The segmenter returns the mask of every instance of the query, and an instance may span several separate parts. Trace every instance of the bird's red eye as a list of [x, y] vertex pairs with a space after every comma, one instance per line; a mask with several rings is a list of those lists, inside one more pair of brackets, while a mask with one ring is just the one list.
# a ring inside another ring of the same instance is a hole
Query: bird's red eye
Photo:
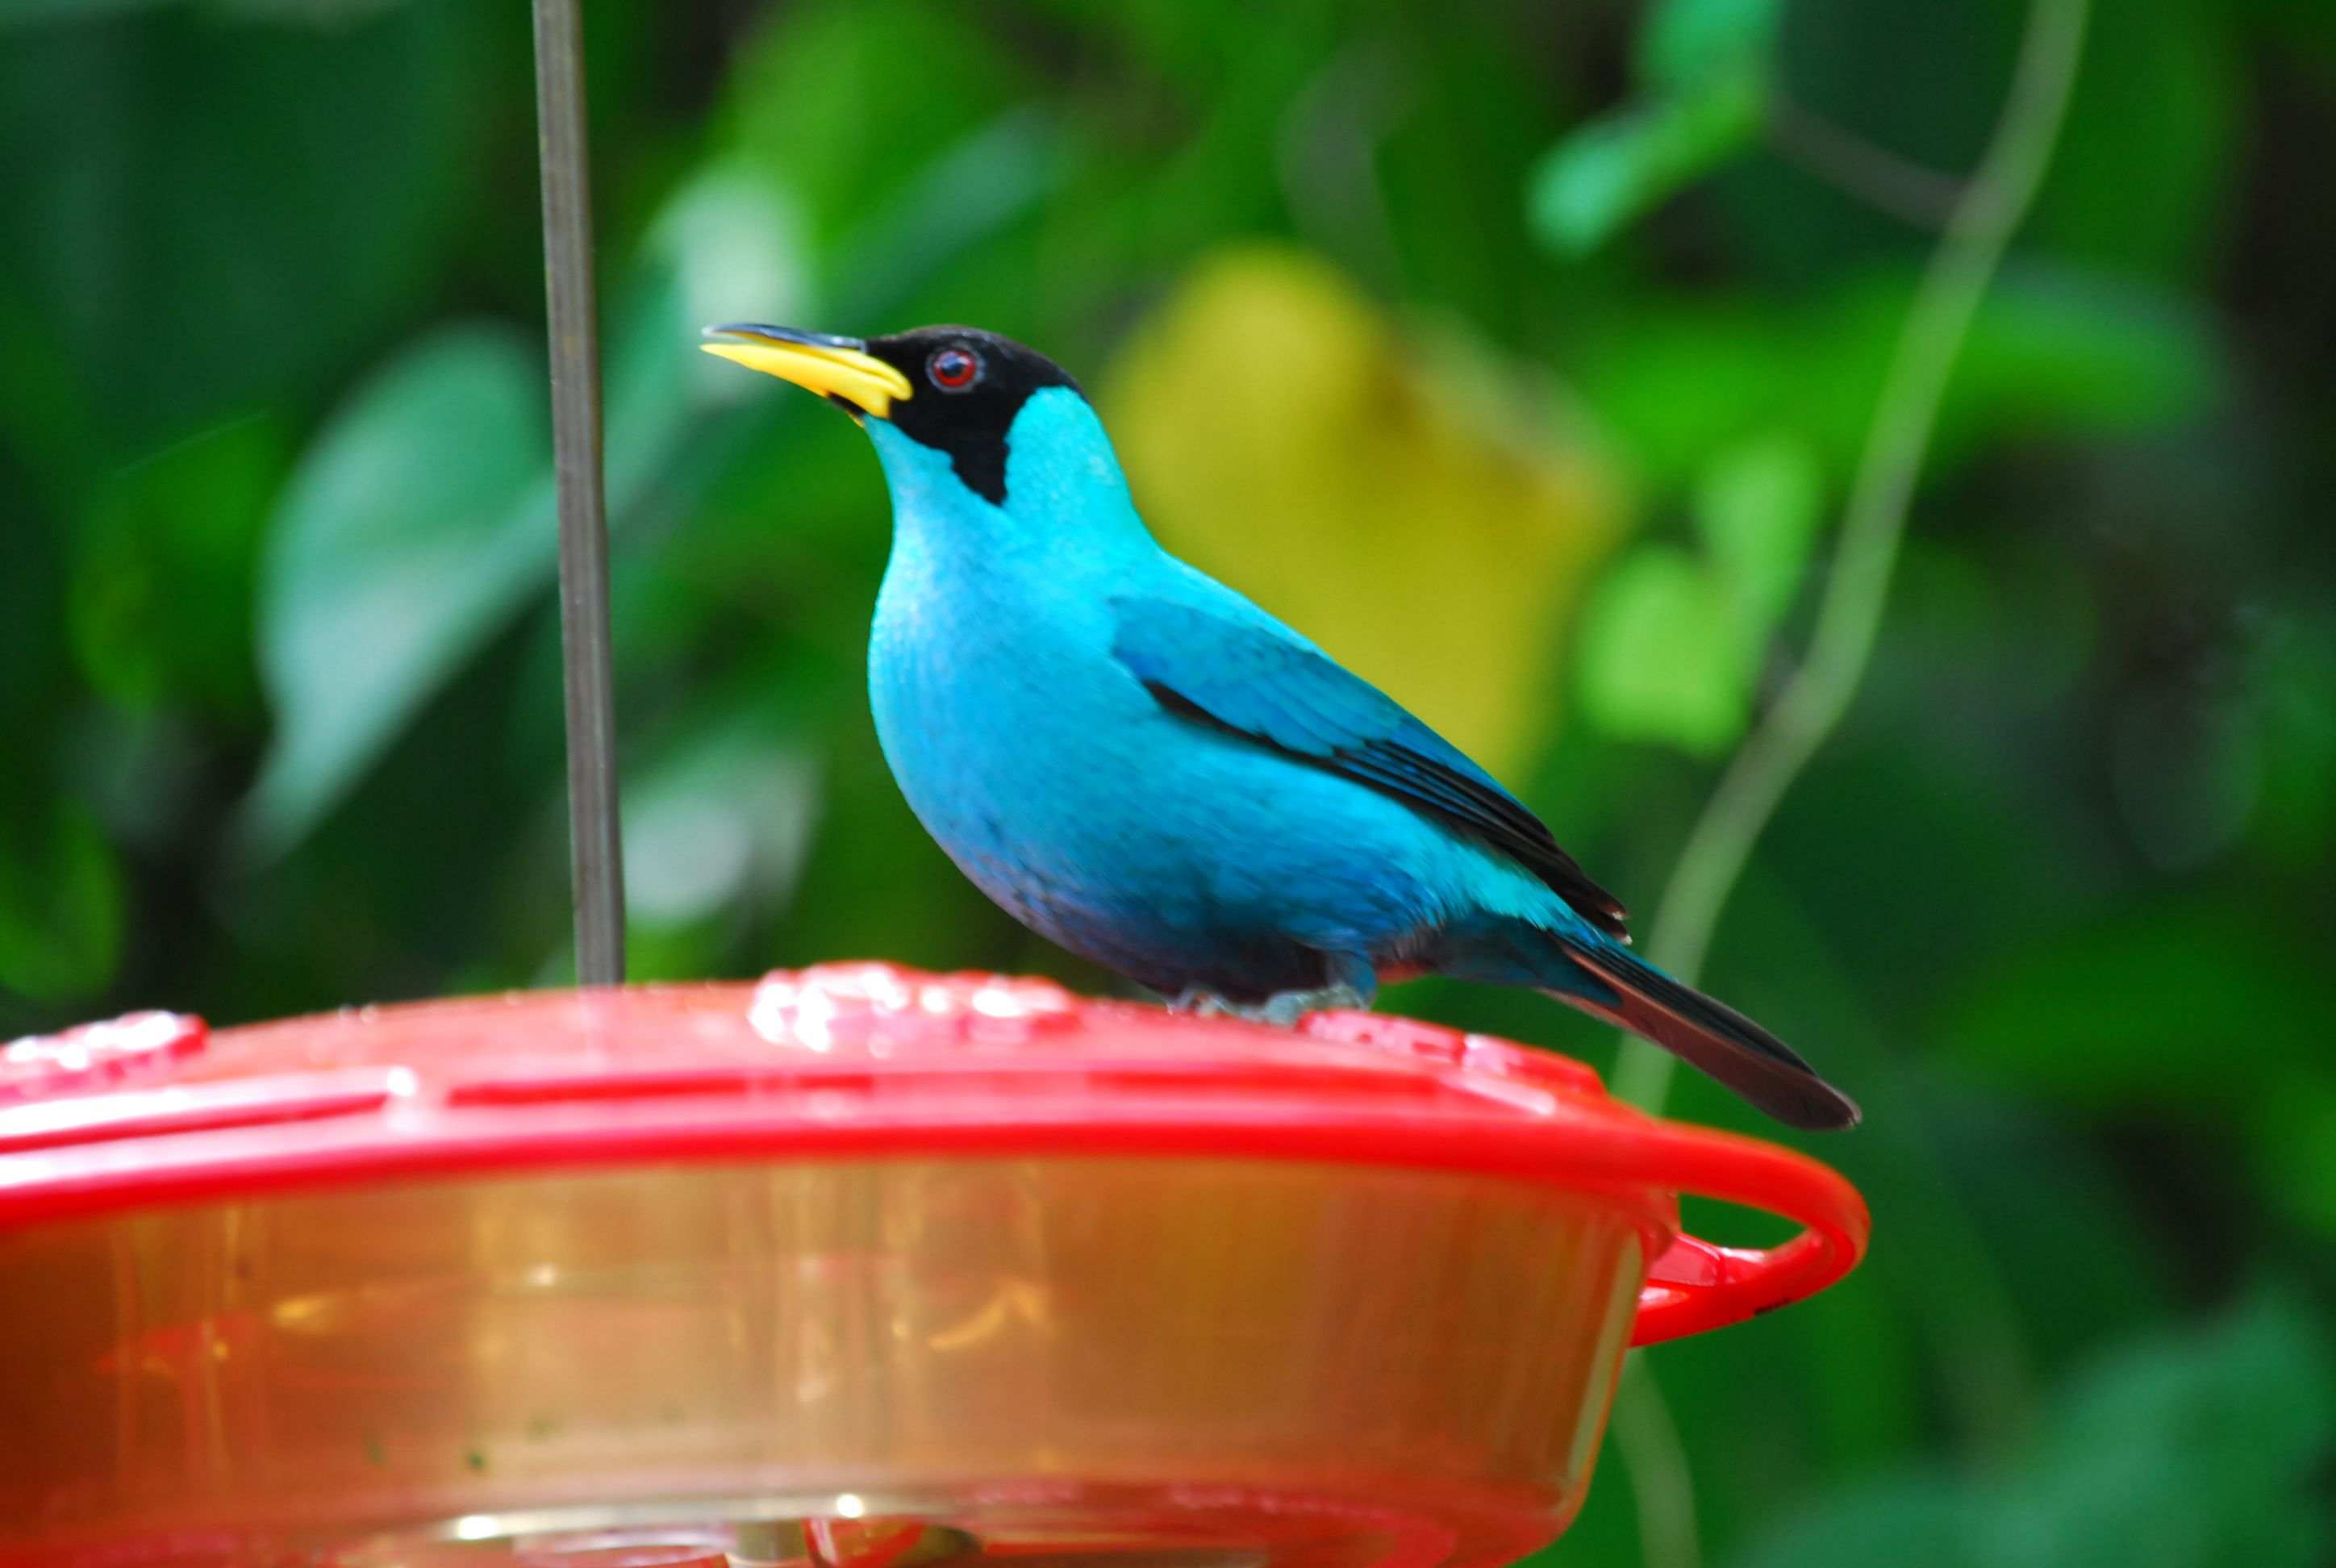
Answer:
[[962, 347], [948, 346], [935, 350], [929, 358], [927, 366], [929, 377], [938, 388], [949, 392], [960, 392], [971, 387], [978, 378], [982, 368], [980, 360], [974, 353]]

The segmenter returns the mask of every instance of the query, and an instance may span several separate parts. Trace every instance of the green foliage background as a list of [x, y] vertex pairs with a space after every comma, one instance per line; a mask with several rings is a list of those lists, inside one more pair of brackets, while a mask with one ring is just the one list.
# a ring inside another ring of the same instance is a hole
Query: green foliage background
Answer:
[[[881, 485], [857, 433], [813, 401], [696, 355], [699, 322], [757, 317], [852, 332], [968, 319], [1042, 344], [1086, 379], [1169, 542], [1281, 610], [1495, 765], [1644, 916], [1721, 767], [1798, 658], [1879, 382], [1939, 218], [1996, 120], [2026, 11], [2010, 0], [1665, 0], [1661, 5], [830, 0], [655, 5], [589, 5], [635, 976], [736, 976], [833, 957], [1042, 970], [1106, 986], [992, 911], [923, 838], [883, 774], [860, 689], [865, 623], [887, 544]], [[1685, 1456], [1616, 1442], [1564, 1563], [2304, 1564], [2329, 1561], [2336, 1244], [2336, 9], [2308, 0], [2124, 0], [2098, 7], [2048, 180], [1958, 358], [1872, 667], [1845, 725], [1784, 802], [1717, 932], [1709, 983], [1804, 1047], [1866, 1104], [1867, 1126], [1822, 1144], [1875, 1209], [1872, 1261], [1818, 1302], [1649, 1357]], [[6, 0], [0, 42], [0, 1037], [144, 1004], [236, 1022], [336, 1005], [561, 980], [568, 918], [531, 91], [524, 7], [433, 0]], [[1612, 1061], [1611, 1038], [1533, 999], [1418, 985], [1387, 1003]], [[1725, 1096], [1682, 1080], [1675, 1113], [1749, 1127]]]

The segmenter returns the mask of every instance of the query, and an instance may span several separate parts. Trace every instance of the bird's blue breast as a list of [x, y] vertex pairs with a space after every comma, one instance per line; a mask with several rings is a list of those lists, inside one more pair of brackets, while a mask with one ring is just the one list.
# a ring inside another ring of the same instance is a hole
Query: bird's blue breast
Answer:
[[1167, 710], [1114, 655], [1114, 600], [1134, 592], [1219, 599], [1225, 613], [1262, 613], [1159, 550], [1134, 516], [1099, 429], [1085, 440], [1094, 415], [1069, 393], [1056, 410], [1034, 403], [1016, 427], [1002, 508], [954, 483], [945, 456], [871, 424], [895, 498], [895, 545], [878, 605], [870, 657], [871, 707], [885, 755], [912, 809], [942, 848], [994, 901], [1056, 942], [1165, 990], [1197, 983], [1237, 997], [1321, 984], [1321, 952], [1362, 952], [1385, 959], [1451, 912], [1494, 898], [1533, 899], [1522, 875], [1379, 793]]

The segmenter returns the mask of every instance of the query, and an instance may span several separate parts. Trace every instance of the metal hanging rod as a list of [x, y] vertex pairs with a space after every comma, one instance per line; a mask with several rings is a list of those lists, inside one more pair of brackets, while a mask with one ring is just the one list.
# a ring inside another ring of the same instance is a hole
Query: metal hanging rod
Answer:
[[576, 0], [533, 0], [533, 16], [558, 521], [576, 959], [579, 984], [612, 986], [624, 979], [624, 901], [616, 755], [607, 532], [602, 472], [603, 446], [581, 33]]

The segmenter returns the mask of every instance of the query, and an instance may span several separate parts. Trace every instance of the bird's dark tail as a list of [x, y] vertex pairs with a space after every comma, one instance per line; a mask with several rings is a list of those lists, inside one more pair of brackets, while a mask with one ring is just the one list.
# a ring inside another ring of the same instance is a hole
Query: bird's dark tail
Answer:
[[1626, 1028], [1670, 1051], [1777, 1120], [1806, 1130], [1839, 1130], [1860, 1120], [1858, 1106], [1777, 1038], [1745, 1016], [1662, 972], [1620, 946], [1592, 933], [1579, 938], [1561, 933], [1556, 938], [1566, 957], [1594, 979], [1611, 997], [1554, 988], [1551, 994]]

